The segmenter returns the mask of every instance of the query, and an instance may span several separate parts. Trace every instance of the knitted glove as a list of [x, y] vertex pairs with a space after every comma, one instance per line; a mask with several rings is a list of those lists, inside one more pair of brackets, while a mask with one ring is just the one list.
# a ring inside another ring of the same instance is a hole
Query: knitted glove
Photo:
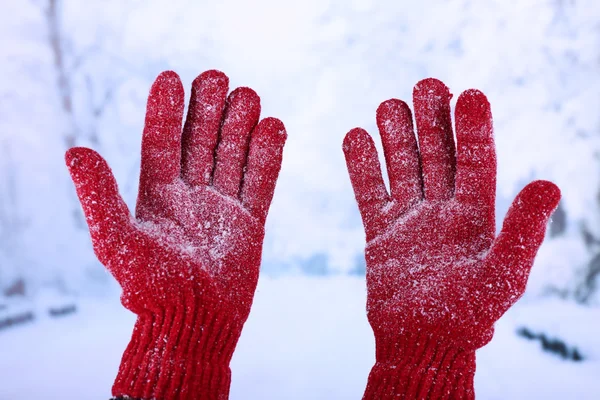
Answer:
[[187, 119], [182, 134], [181, 125], [184, 107], [184, 91], [178, 76], [173, 72], [163, 72], [156, 80], [150, 92], [142, 141], [140, 185], [135, 219], [131, 215], [119, 194], [115, 180], [106, 162], [94, 151], [84, 148], [72, 148], [66, 153], [66, 160], [88, 223], [95, 254], [122, 286], [122, 304], [138, 316], [130, 343], [124, 353], [112, 392], [114, 396], [150, 399], [227, 399], [230, 385], [230, 360], [251, 306], [258, 278], [265, 221], [279, 171], [286, 134], [283, 124], [278, 119], [266, 118], [259, 123], [260, 99], [250, 88], [238, 88], [227, 97], [229, 79], [219, 71], [207, 71], [194, 80]]
[[428, 78], [416, 85], [413, 93], [419, 144], [414, 134], [410, 109], [404, 102], [394, 99], [382, 103], [377, 111], [377, 124], [381, 135], [390, 183], [391, 196], [384, 185], [373, 140], [364, 130], [357, 128], [347, 133], [343, 145], [349, 173], [366, 232], [367, 291], [367, 314], [376, 339], [376, 363], [370, 374], [364, 399], [474, 399], [475, 350], [489, 342], [493, 334], [493, 325], [523, 293], [536, 252], [543, 240], [546, 224], [561, 197], [558, 188], [550, 182], [536, 180], [523, 189], [508, 212], [501, 233], [495, 238], [495, 210], [496, 160], [490, 106], [485, 96], [477, 90], [468, 90], [459, 97], [455, 112], [457, 150], [454, 142], [450, 113], [450, 93], [442, 82]]

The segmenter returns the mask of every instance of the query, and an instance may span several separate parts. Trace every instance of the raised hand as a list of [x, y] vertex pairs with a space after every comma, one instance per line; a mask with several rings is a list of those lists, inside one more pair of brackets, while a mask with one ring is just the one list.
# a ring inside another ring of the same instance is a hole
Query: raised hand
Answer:
[[67, 152], [66, 159], [89, 226], [95, 253], [123, 288], [122, 303], [138, 316], [132, 339], [125, 352], [112, 395], [136, 398], [201, 399], [224, 399], [228, 397], [230, 378], [229, 362], [252, 303], [259, 272], [265, 222], [280, 168], [286, 135], [283, 123], [271, 117], [260, 121], [260, 99], [250, 88], [238, 88], [228, 96], [228, 78], [219, 71], [207, 71], [194, 80], [187, 118], [182, 132], [181, 126], [184, 108], [184, 92], [179, 77], [173, 72], [163, 72], [155, 81], [149, 95], [142, 144], [140, 184], [135, 219], [131, 215], [119, 194], [116, 182], [106, 162], [93, 149], [73, 148]]
[[532, 182], [518, 195], [508, 213], [501, 232], [495, 237], [495, 206], [496, 162], [490, 105], [482, 93], [475, 90], [465, 91], [458, 99], [455, 112], [456, 146], [449, 112], [451, 95], [443, 83], [434, 79], [427, 79], [416, 84], [413, 95], [418, 138], [414, 134], [411, 111], [405, 102], [394, 99], [382, 103], [377, 111], [377, 124], [381, 135], [390, 184], [390, 195], [385, 187], [373, 139], [359, 127], [347, 133], [343, 146], [350, 176], [365, 228], [368, 296], [367, 313], [376, 338], [377, 362], [370, 375], [364, 399], [401, 398], [405, 399], [472, 398], [476, 350], [492, 338], [494, 322], [523, 294], [535, 255], [543, 240], [547, 220], [560, 200], [560, 192], [554, 184], [544, 181]]

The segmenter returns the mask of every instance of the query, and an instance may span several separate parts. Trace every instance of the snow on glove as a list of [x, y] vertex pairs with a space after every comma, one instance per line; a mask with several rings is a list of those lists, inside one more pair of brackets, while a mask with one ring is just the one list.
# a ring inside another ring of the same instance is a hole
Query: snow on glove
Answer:
[[456, 148], [451, 123], [449, 89], [439, 80], [427, 79], [415, 85], [413, 93], [418, 140], [415, 136], [410, 109], [404, 102], [394, 99], [382, 103], [377, 110], [377, 123], [381, 136], [390, 184], [390, 195], [385, 187], [375, 146], [367, 132], [358, 127], [347, 134], [343, 145], [349, 173], [366, 232], [367, 292], [367, 314], [376, 339], [376, 363], [370, 374], [364, 399], [474, 399], [475, 350], [489, 342], [493, 334], [493, 325], [522, 295], [537, 251], [543, 240], [547, 222], [560, 199], [560, 190], [548, 181], [533, 181], [521, 191], [509, 210], [499, 235], [495, 237], [495, 209], [496, 161], [490, 106], [482, 92], [467, 90], [458, 99], [455, 112]]
[[138, 316], [130, 343], [125, 351], [113, 389], [113, 395], [147, 399], [227, 399], [230, 385], [230, 360], [251, 306], [258, 278], [265, 222], [280, 168], [286, 135], [283, 124], [278, 119], [268, 118], [259, 122], [261, 100], [250, 88], [238, 88], [227, 97], [229, 79], [219, 71], [206, 71], [193, 82], [188, 114], [182, 134], [181, 125], [184, 107], [184, 91], [179, 78], [173, 71], [159, 74], [150, 91], [142, 143], [140, 184], [135, 219], [131, 215], [119, 194], [116, 182], [106, 162], [94, 151], [84, 148], [72, 148], [66, 153], [66, 160], [88, 223], [95, 253], [122, 286], [122, 304]]

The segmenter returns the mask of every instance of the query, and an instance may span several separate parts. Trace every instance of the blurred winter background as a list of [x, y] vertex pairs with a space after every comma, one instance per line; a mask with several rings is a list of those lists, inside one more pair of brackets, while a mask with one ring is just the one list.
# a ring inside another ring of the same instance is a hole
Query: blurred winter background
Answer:
[[375, 107], [392, 96], [410, 101], [413, 84], [430, 75], [444, 81], [455, 95], [473, 86], [485, 92], [492, 103], [499, 165], [497, 210], [499, 223], [516, 193], [531, 179], [551, 179], [563, 190], [563, 198], [532, 273], [526, 296], [498, 324], [495, 339], [478, 353], [477, 394], [481, 399], [600, 399], [600, 187], [600, 4], [595, 0], [543, 0], [353, 1], [202, 0], [2, 0], [0, 7], [0, 385], [0, 399], [106, 399], [134, 319], [118, 304], [119, 288], [94, 257], [82, 214], [62, 156], [72, 145], [94, 147], [109, 161], [129, 206], [135, 203], [139, 164], [139, 150], [147, 91], [156, 75], [167, 68], [179, 72], [187, 91], [196, 75], [212, 67], [228, 73], [232, 86], [251, 86], [261, 95], [263, 115], [283, 119], [289, 134], [282, 171], [268, 221], [261, 280], [254, 307], [233, 361], [232, 399], [359, 399], [373, 360], [373, 340], [364, 312], [363, 230], [340, 149], [344, 133], [356, 126], [366, 127], [376, 138]]

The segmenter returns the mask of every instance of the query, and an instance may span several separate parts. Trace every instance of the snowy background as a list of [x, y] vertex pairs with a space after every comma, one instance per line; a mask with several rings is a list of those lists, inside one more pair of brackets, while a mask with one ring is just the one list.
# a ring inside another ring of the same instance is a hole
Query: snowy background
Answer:
[[[0, 318], [31, 309], [36, 315], [34, 322], [0, 330], [0, 399], [63, 398], [76, 392], [78, 399], [106, 399], [134, 320], [118, 303], [119, 288], [94, 257], [79, 206], [63, 160], [64, 151], [75, 144], [94, 147], [109, 161], [129, 206], [134, 207], [139, 167], [139, 151], [146, 96], [154, 77], [166, 68], [179, 72], [187, 91], [194, 77], [206, 69], [218, 68], [230, 76], [231, 87], [250, 86], [262, 96], [262, 115], [283, 119], [289, 135], [282, 170], [267, 225], [262, 275], [252, 312], [234, 358], [232, 399], [359, 399], [373, 358], [373, 339], [364, 314], [364, 234], [341, 152], [342, 137], [351, 128], [361, 125], [376, 136], [375, 111], [381, 101], [394, 97], [410, 101], [413, 84], [430, 75], [444, 81], [455, 95], [468, 88], [482, 89], [492, 103], [499, 165], [497, 209], [500, 223], [512, 198], [528, 181], [538, 178], [555, 181], [563, 191], [563, 200], [533, 270], [525, 298], [499, 322], [495, 339], [478, 353], [477, 394], [482, 399], [596, 399], [600, 397], [600, 294], [595, 289], [600, 271], [600, 6], [596, 0], [559, 0], [337, 1], [309, 0], [293, 2], [270, 0], [245, 1], [139, 0], [2, 0], [0, 7], [0, 305]], [[522, 326], [561, 340], [584, 355], [583, 362], [568, 361], [515, 334]], [[47, 312], [53, 305], [77, 303], [77, 313], [51, 319]]]

